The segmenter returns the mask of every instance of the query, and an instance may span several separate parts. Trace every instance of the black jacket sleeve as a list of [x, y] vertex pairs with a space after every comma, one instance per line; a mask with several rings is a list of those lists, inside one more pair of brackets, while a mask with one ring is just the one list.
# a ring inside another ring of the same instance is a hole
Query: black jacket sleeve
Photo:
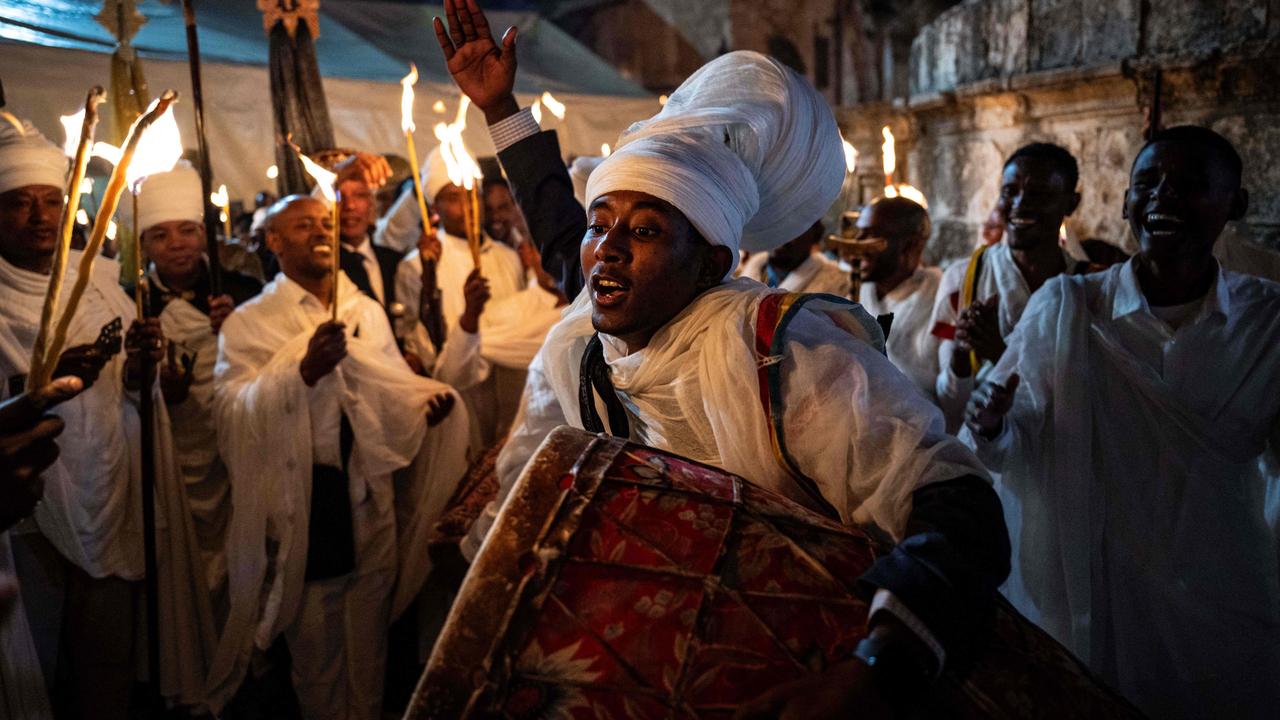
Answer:
[[541, 254], [544, 269], [555, 278], [566, 296], [572, 300], [584, 286], [579, 247], [586, 230], [586, 213], [574, 196], [572, 183], [561, 155], [555, 131], [543, 131], [518, 142], [499, 153], [499, 158], [507, 175], [515, 199], [524, 215], [535, 245]]
[[948, 652], [948, 665], [965, 664], [993, 619], [995, 593], [1010, 571], [1010, 544], [1000, 501], [988, 482], [974, 475], [931, 484], [914, 491], [913, 506], [903, 540], [861, 577], [859, 584], [868, 597], [878, 588], [888, 589], [924, 623]]

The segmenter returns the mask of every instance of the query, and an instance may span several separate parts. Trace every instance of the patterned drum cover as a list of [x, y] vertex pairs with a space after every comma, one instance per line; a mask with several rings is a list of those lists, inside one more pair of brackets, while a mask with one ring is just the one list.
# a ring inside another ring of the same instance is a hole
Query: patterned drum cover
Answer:
[[[738, 706], [773, 686], [824, 670], [847, 658], [865, 633], [868, 605], [854, 593], [853, 583], [873, 562], [882, 546], [867, 533], [840, 525], [724, 471], [617, 439], [560, 427], [545, 442], [519, 480], [467, 576], [406, 713], [406, 718], [729, 718]], [[1135, 710], [1097, 683], [1067, 651], [1005, 605], [998, 614], [994, 638], [963, 679], [946, 673], [923, 716], [972, 718], [1139, 717]]]

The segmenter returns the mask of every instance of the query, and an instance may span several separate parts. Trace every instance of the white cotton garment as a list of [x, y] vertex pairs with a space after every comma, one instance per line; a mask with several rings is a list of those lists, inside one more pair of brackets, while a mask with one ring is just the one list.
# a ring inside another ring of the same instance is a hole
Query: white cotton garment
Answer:
[[[144, 578], [141, 488], [141, 429], [136, 399], [125, 393], [123, 379], [125, 354], [122, 350], [105, 365], [98, 378], [86, 391], [52, 410], [67, 423], [59, 439], [60, 457], [44, 474], [45, 494], [33, 517], [38, 528], [64, 558], [95, 578], [116, 577], [134, 581]], [[169, 416], [157, 383], [151, 390], [155, 411], [156, 516], [160, 598], [162, 694], [186, 704], [202, 704], [204, 676], [215, 640], [210, 602], [185, 492], [173, 450]], [[0, 258], [0, 391], [8, 391], [10, 377], [27, 374], [49, 276], [23, 270]], [[71, 322], [66, 348], [94, 342], [103, 326], [119, 316], [127, 328], [137, 314], [133, 303], [117, 284], [119, 265], [101, 256], [95, 262], [92, 278]], [[81, 253], [71, 250], [64, 280], [64, 301], [77, 276]]]
[[874, 282], [865, 282], [861, 285], [859, 301], [868, 312], [875, 316], [893, 314], [893, 321], [886, 343], [887, 354], [891, 362], [914, 382], [929, 399], [936, 399], [936, 382], [939, 372], [938, 364], [940, 339], [931, 333], [935, 299], [942, 274], [941, 269], [921, 267], [881, 299]]
[[[0, 617], [0, 717], [29, 720], [52, 720], [53, 716], [43, 673], [25, 610], [22, 593], [18, 592], [9, 605], [6, 616]], [[9, 533], [0, 531], [0, 576], [12, 581], [17, 580]]]
[[[230, 473], [233, 513], [227, 539], [230, 613], [209, 677], [211, 704], [217, 713], [240, 686], [254, 646], [266, 649], [281, 632], [294, 632], [299, 617], [308, 617], [326, 594], [304, 581], [313, 461], [332, 449], [314, 447], [315, 422], [337, 428], [338, 418], [319, 416], [320, 412], [345, 413], [355, 433], [349, 468], [349, 494], [356, 522], [357, 576], [364, 576], [367, 563], [361, 554], [378, 553], [380, 530], [391, 522], [394, 527], [394, 589], [384, 588], [391, 602], [368, 601], [361, 612], [349, 616], [342, 645], [353, 668], [381, 662], [377, 647], [362, 642], [360, 628], [379, 633], [412, 602], [430, 569], [426, 548], [435, 522], [465, 471], [469, 419], [462, 402], [436, 427], [426, 427], [428, 401], [454, 391], [442, 383], [415, 375], [403, 361], [383, 308], [340, 274], [339, 319], [346, 325], [348, 354], [334, 370], [308, 389], [298, 369], [315, 329], [330, 318], [330, 310], [299, 285], [280, 273], [258, 296], [237, 308], [223, 325], [214, 375], [214, 400], [220, 451]], [[333, 709], [332, 717], [363, 717], [370, 705]], [[355, 581], [341, 593], [350, 602], [363, 588]], [[370, 568], [379, 583], [384, 576]]]
[[[903, 533], [914, 490], [928, 483], [969, 475], [987, 476], [980, 462], [956, 440], [944, 433], [940, 412], [917, 392], [876, 347], [878, 328], [851, 333], [820, 311], [803, 307], [787, 331], [784, 354], [770, 361], [782, 363], [786, 444], [804, 474], [817, 482], [823, 497], [847, 523], [875, 523], [898, 538]], [[628, 355], [616, 339], [601, 335], [613, 382], [627, 411], [633, 440], [723, 468], [810, 507], [814, 505], [774, 456], [756, 383], [755, 324], [759, 302], [773, 291], [750, 279], [737, 279], [706, 291], [657, 333], [646, 348]], [[530, 368], [524, 408], [498, 461], [500, 500], [487, 509], [464, 544], [464, 552], [476, 551], [504, 498], [541, 441], [559, 424], [583, 428], [578, 402], [580, 360], [593, 330], [590, 319], [591, 305], [585, 292], [566, 312]], [[863, 328], [874, 328], [874, 320], [861, 312]]]
[[[225, 529], [230, 513], [229, 485], [225, 466], [219, 458], [216, 425], [213, 413], [213, 371], [217, 355], [217, 337], [213, 332], [209, 317], [186, 300], [176, 298], [167, 303], [160, 315], [161, 326], [167, 341], [175, 345], [175, 356], [180, 359], [184, 355], [193, 358], [192, 380], [187, 397], [182, 403], [168, 405], [176, 460], [180, 469], [193, 519], [208, 586], [215, 595], [226, 585]], [[163, 284], [153, 269], [150, 280], [163, 290]]]
[[141, 181], [137, 194], [137, 226], [145, 231], [160, 223], [176, 221], [202, 222], [204, 215], [203, 187], [199, 173], [188, 161], [179, 161], [171, 171], [155, 173], [146, 177]]
[[[1010, 248], [1003, 241], [987, 249], [983, 256], [981, 268], [975, 286], [974, 301], [984, 301], [993, 296], [999, 296], [998, 315], [1001, 336], [1006, 339], [1012, 333], [1031, 295], [1031, 291], [1014, 260]], [[938, 347], [938, 370], [935, 387], [937, 400], [942, 408], [949, 432], [958, 432], [969, 397], [975, 387], [973, 376], [960, 378], [951, 371], [951, 362], [955, 344], [951, 339], [941, 338]], [[938, 287], [930, 325], [932, 329], [955, 326], [961, 309], [958, 305], [968, 263], [966, 259], [955, 262], [944, 271]], [[1064, 258], [1069, 269], [1086, 257], [1074, 257], [1064, 250]]]
[[[799, 266], [785, 276], [776, 287], [790, 292], [811, 293], [825, 293], [847, 298], [850, 291], [850, 278], [849, 271], [833, 260], [820, 253], [813, 253]], [[740, 275], [767, 284], [768, 278], [768, 271], [766, 267], [768, 257], [767, 253], [758, 253], [752, 255], [743, 265]]]
[[1280, 284], [1222, 270], [1194, 319], [1174, 330], [1155, 316], [1140, 290], [1132, 261], [1097, 274], [1053, 278], [1031, 300], [991, 378], [1004, 383], [1015, 371], [1022, 378], [1002, 434], [986, 442], [965, 429], [961, 435], [1002, 478], [997, 484], [1011, 533], [1013, 570], [1004, 590], [1011, 601], [1152, 718], [1276, 718], [1280, 712], [1280, 584], [1274, 514], [1276, 479], [1262, 477], [1260, 457], [1274, 457], [1280, 436]]

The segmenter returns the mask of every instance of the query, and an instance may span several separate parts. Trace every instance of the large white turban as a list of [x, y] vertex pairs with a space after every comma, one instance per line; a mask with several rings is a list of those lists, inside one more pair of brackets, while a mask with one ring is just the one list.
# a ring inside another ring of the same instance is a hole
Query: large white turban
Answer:
[[144, 231], [160, 223], [174, 221], [185, 221], [202, 222], [204, 215], [203, 188], [199, 174], [189, 162], [180, 160], [171, 171], [148, 175], [142, 180], [138, 196], [138, 228]]
[[585, 207], [587, 203], [586, 196], [586, 188], [589, 177], [605, 158], [599, 156], [577, 156], [569, 166], [568, 171], [574, 190], [575, 197], [579, 203]]
[[736, 262], [739, 247], [754, 252], [771, 250], [799, 236], [826, 212], [838, 195], [846, 171], [839, 129], [825, 99], [802, 77], [775, 60], [755, 52], [737, 51], [712, 60], [689, 77], [670, 97], [664, 109], [650, 119], [635, 124], [618, 139], [619, 148], [590, 175], [586, 196], [590, 202], [611, 191], [632, 190], [651, 194], [678, 208], [710, 243], [732, 248]]
[[54, 145], [28, 122], [24, 121], [22, 130], [0, 118], [0, 193], [27, 186], [42, 185], [64, 188], [67, 180], [68, 161], [62, 149]]

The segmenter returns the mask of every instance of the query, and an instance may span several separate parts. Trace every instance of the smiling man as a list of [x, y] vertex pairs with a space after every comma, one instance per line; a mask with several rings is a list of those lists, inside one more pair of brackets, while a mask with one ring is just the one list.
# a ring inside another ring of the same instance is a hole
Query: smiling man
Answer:
[[[935, 301], [930, 331], [940, 339], [936, 393], [951, 433], [959, 430], [966, 403], [975, 386], [974, 378], [983, 367], [1000, 359], [1008, 335], [1013, 331], [1032, 293], [1057, 274], [1084, 269], [1087, 257], [1074, 257], [1059, 244], [1059, 230], [1064, 218], [1073, 213], [1079, 203], [1077, 162], [1063, 147], [1047, 143], [1033, 143], [1017, 149], [1003, 165], [999, 198], [994, 211], [1004, 226], [1002, 242], [977, 248], [968, 263], [956, 262], [943, 273]], [[963, 289], [972, 288], [967, 298]]]
[[[849, 660], [834, 658], [827, 674], [801, 685], [779, 689], [754, 710], [764, 716], [847, 717], [850, 710], [910, 702], [972, 639], [992, 592], [1007, 571], [1007, 541], [996, 501], [979, 462], [943, 430], [941, 416], [886, 359], [878, 325], [855, 304], [826, 296], [781, 294], [749, 279], [728, 280], [743, 244], [764, 252], [800, 235], [827, 210], [839, 192], [845, 171], [837, 126], [829, 106], [808, 82], [778, 62], [756, 53], [734, 51], [709, 63], [685, 81], [658, 115], [633, 127], [587, 180], [588, 215], [577, 253], [586, 287], [552, 330], [530, 370], [522, 413], [497, 463], [503, 497], [544, 438], [558, 425], [604, 431], [729, 470], [844, 523], [875, 523], [902, 542], [860, 580], [872, 607], [868, 639]], [[508, 31], [500, 50], [473, 0], [446, 3], [451, 33], [437, 20], [436, 31], [456, 82], [492, 121], [514, 107], [514, 31]], [[779, 402], [765, 409], [754, 389], [762, 362], [757, 346], [762, 333], [776, 335], [770, 374]], [[497, 511], [492, 506], [476, 524], [463, 550], [474, 553]], [[840, 689], [831, 704], [814, 703], [813, 684]], [[562, 182], [560, 204], [572, 203], [570, 183]], [[893, 657], [871, 675], [876, 656]], [[791, 462], [774, 454], [775, 441]]]
[[[209, 676], [215, 713], [236, 693], [255, 647], [264, 651], [282, 634], [292, 656], [292, 682], [305, 718], [372, 720], [380, 716], [388, 624], [416, 595], [429, 568], [425, 547], [433, 523], [466, 467], [468, 419], [450, 387], [414, 374], [402, 358], [383, 308], [340, 273], [338, 288], [333, 286], [330, 212], [320, 200], [295, 194], [274, 204], [266, 215], [267, 241], [283, 269], [258, 297], [238, 308], [224, 323], [214, 380], [219, 447], [230, 473], [233, 512], [228, 533], [230, 614]], [[330, 304], [338, 293], [338, 322], [331, 321]]]
[[1048, 630], [1150, 716], [1164, 718], [1276, 718], [1280, 709], [1280, 594], [1275, 537], [1268, 527], [1259, 457], [1280, 445], [1280, 284], [1222, 270], [1211, 253], [1226, 223], [1244, 216], [1249, 196], [1241, 186], [1242, 160], [1227, 140], [1206, 128], [1184, 126], [1161, 131], [1140, 150], [1133, 165], [1123, 211], [1141, 251], [1127, 263], [1096, 274], [1051, 279], [1031, 300], [991, 378], [971, 399], [962, 436], [992, 468], [1003, 472], [1001, 492], [1014, 541], [1015, 582], [1005, 591], [1019, 610]]

